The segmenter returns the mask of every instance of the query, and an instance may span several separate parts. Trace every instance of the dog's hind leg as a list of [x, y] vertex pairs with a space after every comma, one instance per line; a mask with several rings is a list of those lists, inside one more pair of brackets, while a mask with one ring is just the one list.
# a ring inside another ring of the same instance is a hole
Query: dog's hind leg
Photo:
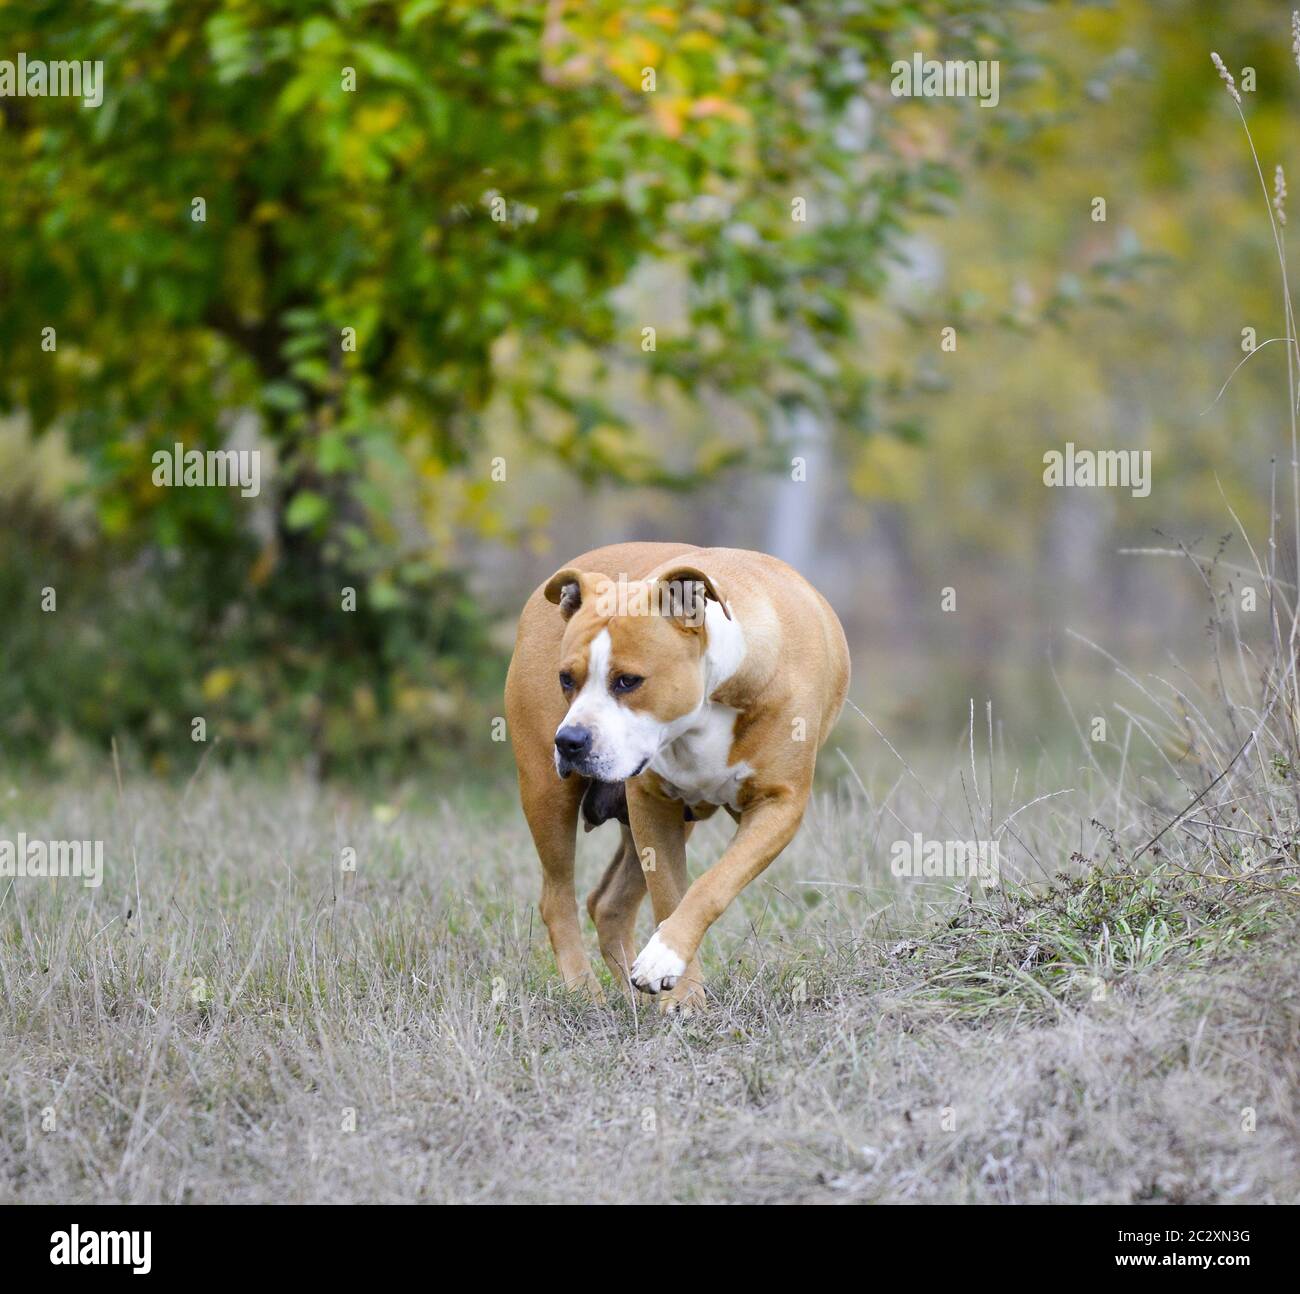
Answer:
[[636, 949], [635, 929], [637, 914], [647, 891], [646, 882], [629, 827], [621, 826], [621, 840], [613, 858], [600, 881], [587, 898], [587, 908], [597, 930], [601, 952], [615, 979], [627, 994], [631, 994], [629, 971]]

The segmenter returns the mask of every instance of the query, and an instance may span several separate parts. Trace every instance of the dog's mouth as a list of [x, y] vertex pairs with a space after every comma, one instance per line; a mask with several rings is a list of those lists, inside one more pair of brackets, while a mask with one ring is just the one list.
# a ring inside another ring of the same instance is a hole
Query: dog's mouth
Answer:
[[[580, 776], [592, 779], [597, 782], [604, 782], [611, 785], [621, 785], [625, 778], [611, 780], [602, 778], [594, 771], [586, 761], [571, 761], [561, 755], [556, 755], [557, 771], [560, 777], [564, 779], [575, 773]], [[627, 776], [634, 777], [643, 772], [651, 760], [648, 756], [641, 761], [633, 772]]]
[[575, 773], [582, 777], [591, 778], [595, 776], [584, 761], [572, 761], [557, 753], [556, 758], [557, 772], [562, 779], [567, 779], [570, 775]]

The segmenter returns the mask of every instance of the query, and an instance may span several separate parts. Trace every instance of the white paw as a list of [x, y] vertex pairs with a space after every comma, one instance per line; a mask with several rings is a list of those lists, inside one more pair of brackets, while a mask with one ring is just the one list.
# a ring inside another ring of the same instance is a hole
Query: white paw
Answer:
[[631, 969], [631, 981], [636, 988], [653, 994], [673, 988], [686, 969], [686, 962], [665, 943], [656, 932], [635, 960]]

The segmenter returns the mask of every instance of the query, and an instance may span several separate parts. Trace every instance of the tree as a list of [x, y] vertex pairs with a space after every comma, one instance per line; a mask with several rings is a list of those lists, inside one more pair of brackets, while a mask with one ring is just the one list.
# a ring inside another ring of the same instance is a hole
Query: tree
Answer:
[[[483, 518], [489, 398], [505, 395], [536, 444], [588, 479], [628, 479], [678, 488], [745, 458], [773, 459], [774, 409], [804, 406], [861, 433], [879, 418], [854, 303], [879, 291], [906, 223], [954, 191], [954, 168], [878, 121], [893, 58], [910, 58], [923, 26], [949, 57], [1018, 58], [998, 3], [756, 4], [371, 3], [214, 0], [126, 7], [73, 0], [31, 12], [0, 11], [3, 47], [48, 60], [103, 60], [103, 105], [36, 97], [1, 99], [0, 163], [16, 180], [0, 210], [0, 402], [29, 412], [38, 433], [60, 426], [89, 466], [102, 543], [161, 587], [188, 658], [168, 708], [195, 694], [227, 711], [236, 743], [266, 745], [276, 726], [308, 724], [325, 754], [385, 740], [402, 695], [470, 685], [487, 655], [478, 619], [448, 552], [430, 547], [420, 483], [459, 475], [468, 512]], [[614, 410], [568, 379], [558, 358], [573, 346], [641, 365], [647, 382], [726, 392], [754, 408], [761, 433], [749, 443], [702, 443], [688, 470], [670, 470]], [[226, 445], [235, 434], [275, 457], [263, 499], [230, 490], [157, 488], [151, 468], [158, 451]], [[620, 315], [615, 291], [647, 260], [674, 261], [689, 282], [688, 327], [652, 345]], [[163, 746], [175, 735], [168, 722], [134, 713], [124, 720]], [[416, 699], [407, 733], [425, 732], [439, 710]], [[506, 338], [523, 358], [505, 377], [493, 354]], [[125, 718], [106, 701], [92, 727], [103, 737]], [[543, 430], [542, 411], [563, 412], [565, 435]], [[339, 610], [345, 587], [358, 588], [356, 611]]]

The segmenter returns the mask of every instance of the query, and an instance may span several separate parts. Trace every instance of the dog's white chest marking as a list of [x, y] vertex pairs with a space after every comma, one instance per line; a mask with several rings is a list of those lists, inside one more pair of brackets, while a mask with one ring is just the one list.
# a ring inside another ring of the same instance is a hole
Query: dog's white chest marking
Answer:
[[738, 798], [741, 785], [753, 770], [743, 761], [735, 765], [729, 763], [737, 711], [730, 707], [711, 702], [706, 704], [696, 725], [666, 745], [651, 761], [649, 767], [660, 777], [665, 793], [688, 804], [707, 803], [739, 808]]
[[[688, 804], [707, 803], [739, 808], [740, 785], [754, 772], [744, 761], [732, 766], [730, 760], [737, 711], [729, 706], [707, 700], [688, 728], [663, 746], [648, 766], [661, 778], [665, 793]], [[705, 696], [710, 695], [733, 675], [745, 657], [744, 634], [737, 622], [726, 617], [717, 603], [710, 600], [706, 613], [708, 645], [705, 661]]]

